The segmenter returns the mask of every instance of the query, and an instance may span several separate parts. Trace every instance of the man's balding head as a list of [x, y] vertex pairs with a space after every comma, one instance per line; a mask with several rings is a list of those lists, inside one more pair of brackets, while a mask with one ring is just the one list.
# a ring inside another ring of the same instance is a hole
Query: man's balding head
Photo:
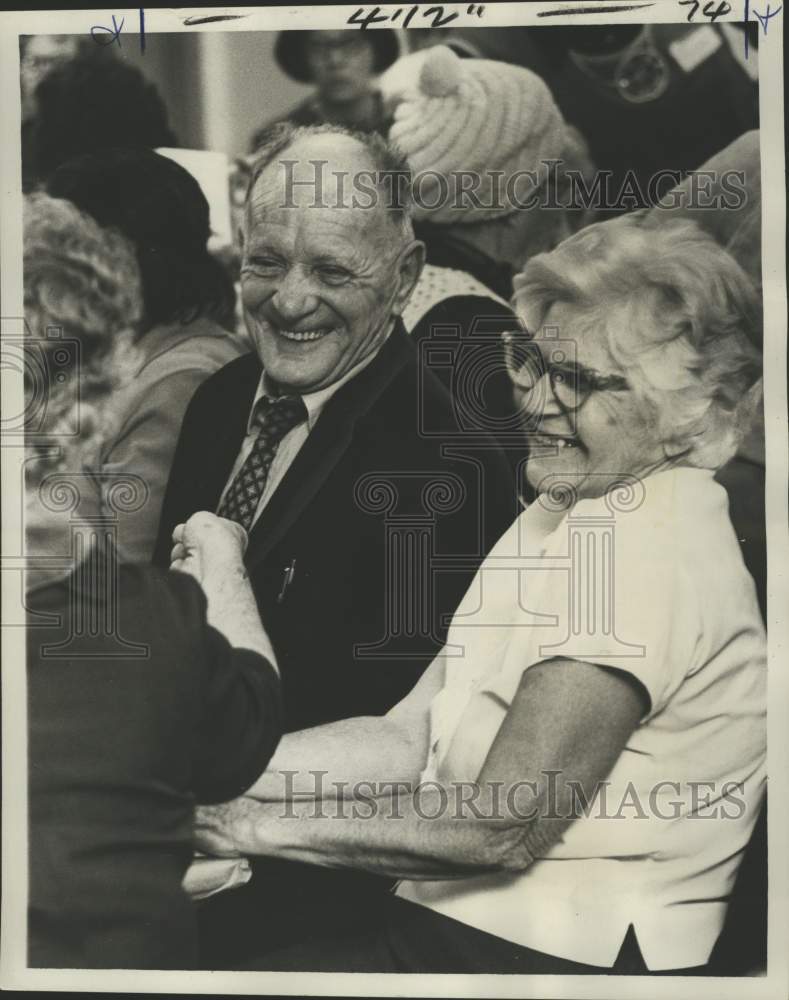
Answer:
[[412, 174], [405, 160], [396, 149], [379, 135], [362, 133], [331, 125], [296, 127], [288, 123], [279, 123], [267, 131], [256, 153], [249, 188], [250, 196], [263, 174], [275, 176], [267, 182], [281, 184], [284, 203], [303, 202], [304, 198], [312, 195], [312, 202], [368, 212], [383, 209], [387, 217], [384, 221], [394, 225], [399, 239], [413, 239], [411, 216], [413, 205], [411, 190]]

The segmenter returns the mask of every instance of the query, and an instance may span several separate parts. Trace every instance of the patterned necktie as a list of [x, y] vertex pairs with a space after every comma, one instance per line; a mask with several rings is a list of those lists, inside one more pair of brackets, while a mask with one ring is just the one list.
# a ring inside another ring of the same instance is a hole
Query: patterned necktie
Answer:
[[259, 503], [264, 491], [270, 468], [280, 442], [288, 432], [307, 417], [306, 408], [301, 397], [285, 396], [274, 398], [264, 396], [258, 403], [254, 417], [254, 423], [259, 432], [250, 452], [227, 491], [217, 511], [218, 515], [235, 521], [248, 531], [251, 526]]

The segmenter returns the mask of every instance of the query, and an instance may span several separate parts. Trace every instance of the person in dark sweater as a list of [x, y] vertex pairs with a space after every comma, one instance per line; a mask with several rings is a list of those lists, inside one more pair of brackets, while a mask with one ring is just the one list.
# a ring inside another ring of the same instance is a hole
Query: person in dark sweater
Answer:
[[28, 965], [39, 968], [192, 968], [198, 959], [195, 909], [181, 886], [191, 857], [195, 804], [227, 801], [249, 787], [272, 756], [281, 732], [281, 702], [276, 662], [238, 554], [241, 528], [203, 511], [175, 532], [173, 572], [119, 564], [114, 543], [118, 511], [138, 502], [146, 486], [139, 476], [100, 473], [94, 464], [104, 436], [113, 426], [113, 402], [134, 323], [140, 314], [140, 278], [131, 248], [120, 235], [106, 232], [67, 202], [35, 194], [25, 204], [26, 399], [46, 404], [28, 407], [26, 478], [26, 552], [29, 891], [28, 902]]

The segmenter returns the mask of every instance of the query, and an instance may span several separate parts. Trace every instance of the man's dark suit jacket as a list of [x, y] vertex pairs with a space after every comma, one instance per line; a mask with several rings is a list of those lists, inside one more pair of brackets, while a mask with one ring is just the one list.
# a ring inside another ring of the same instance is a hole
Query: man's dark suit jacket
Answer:
[[[405, 696], [442, 646], [448, 622], [482, 558], [517, 515], [512, 470], [491, 439], [459, 434], [448, 392], [431, 372], [421, 369], [417, 349], [399, 323], [374, 360], [333, 395], [251, 531], [245, 562], [281, 671], [286, 732], [358, 715], [381, 715]], [[201, 908], [205, 968], [260, 967], [250, 957], [310, 935], [307, 924], [311, 917], [314, 934], [373, 904], [389, 884], [372, 876], [258, 858], [250, 885], [210, 899]], [[186, 412], [165, 498], [155, 560], [168, 564], [172, 529], [198, 510], [215, 510], [240, 448], [262, 368], [256, 355], [247, 355], [227, 365], [200, 386]], [[423, 637], [405, 609], [428, 600], [431, 635]], [[419, 583], [428, 568], [419, 550], [448, 564], [427, 589]], [[405, 575], [395, 568], [410, 547], [418, 557]], [[383, 642], [376, 656], [360, 656], [355, 647]]]
[[[506, 463], [491, 439], [452, 437], [455, 424], [449, 395], [429, 371], [420, 371], [416, 350], [402, 328], [396, 329], [374, 360], [333, 395], [251, 532], [245, 560], [264, 623], [274, 646], [282, 676], [286, 732], [356, 715], [382, 714], [407, 693], [441, 646], [450, 617], [483, 556], [516, 516], [514, 484]], [[198, 510], [215, 510], [242, 442], [262, 367], [255, 355], [247, 355], [227, 365], [198, 388], [185, 416], [165, 497], [155, 560], [168, 566], [172, 529]], [[425, 589], [433, 596], [432, 637], [408, 635], [415, 629], [402, 615], [420, 582], [416, 577], [435, 557], [450, 562]], [[410, 577], [395, 579], [399, 544], [410, 540], [436, 549], [410, 567]], [[392, 637], [379, 651], [360, 656], [356, 646], [373, 646], [385, 638], [388, 618]]]

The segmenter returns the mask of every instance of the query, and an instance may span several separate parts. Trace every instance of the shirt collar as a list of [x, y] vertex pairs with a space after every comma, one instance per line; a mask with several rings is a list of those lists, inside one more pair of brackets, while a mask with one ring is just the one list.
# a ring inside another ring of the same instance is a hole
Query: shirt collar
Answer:
[[[312, 431], [323, 409], [333, 395], [344, 385], [370, 364], [378, 354], [381, 344], [377, 350], [371, 352], [354, 366], [339, 379], [322, 389], [301, 395], [307, 414], [307, 421], [308, 431]], [[247, 435], [257, 434], [257, 430], [252, 421], [259, 401], [265, 396], [270, 394], [265, 369], [261, 375], [250, 411], [247, 423]]]

